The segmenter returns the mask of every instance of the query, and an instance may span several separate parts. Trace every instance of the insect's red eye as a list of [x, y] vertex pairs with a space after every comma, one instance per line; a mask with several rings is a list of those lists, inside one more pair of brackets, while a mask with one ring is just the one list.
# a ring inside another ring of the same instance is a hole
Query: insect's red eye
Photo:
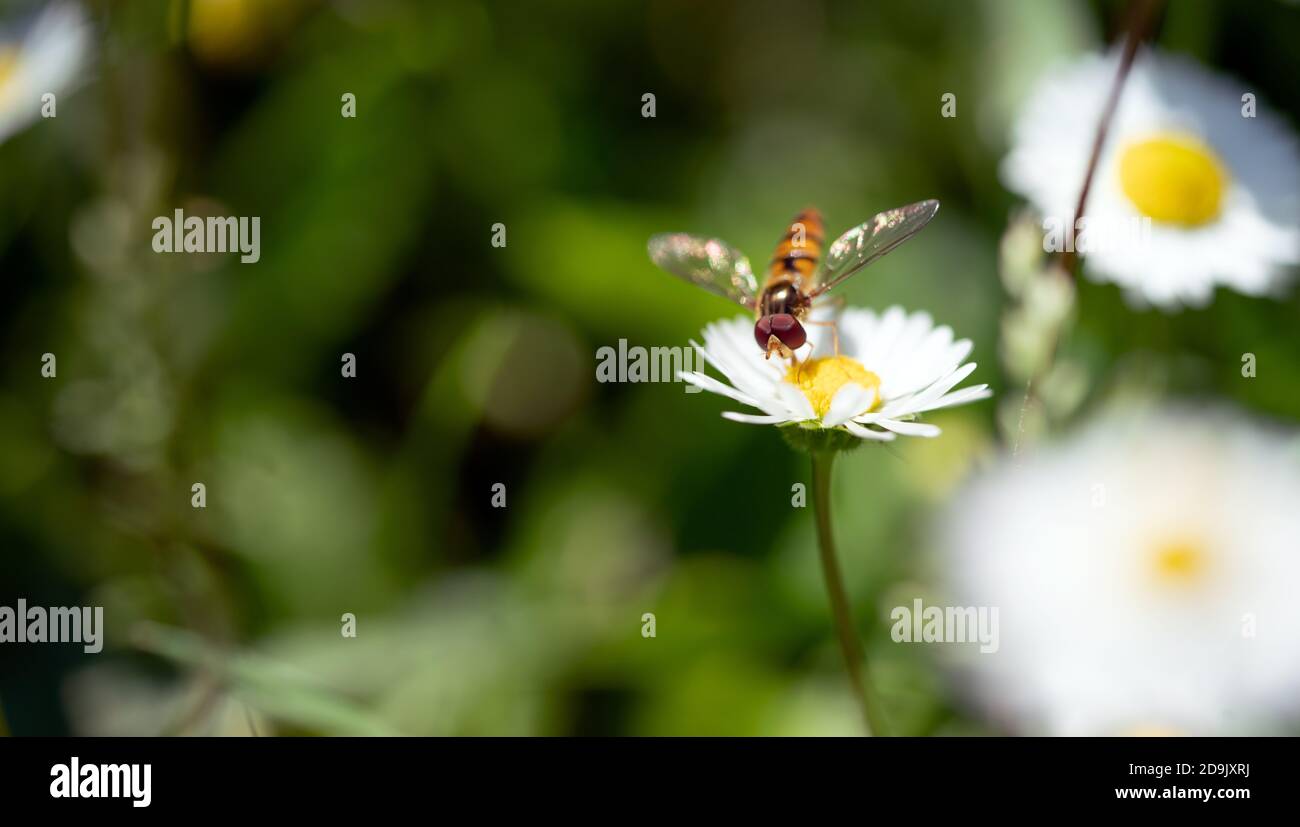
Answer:
[[793, 315], [781, 313], [764, 316], [757, 321], [754, 333], [756, 341], [761, 349], [767, 350], [769, 337], [775, 335], [781, 343], [791, 350], [801, 347], [806, 341], [806, 334], [802, 326]]

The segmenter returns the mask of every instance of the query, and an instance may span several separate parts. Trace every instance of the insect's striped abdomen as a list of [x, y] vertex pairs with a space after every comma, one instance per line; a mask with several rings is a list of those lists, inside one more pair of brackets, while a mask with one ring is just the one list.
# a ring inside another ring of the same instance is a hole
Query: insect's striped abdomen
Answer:
[[795, 217], [777, 247], [768, 270], [767, 279], [769, 283], [781, 280], [794, 280], [808, 290], [820, 259], [824, 237], [824, 227], [822, 217], [816, 209], [808, 208]]

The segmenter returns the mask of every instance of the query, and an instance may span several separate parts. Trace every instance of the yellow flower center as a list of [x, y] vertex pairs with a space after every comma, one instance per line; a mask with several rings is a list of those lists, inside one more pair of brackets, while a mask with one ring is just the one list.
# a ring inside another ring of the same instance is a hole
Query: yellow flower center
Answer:
[[879, 376], [865, 369], [858, 361], [845, 356], [835, 356], [809, 359], [794, 365], [788, 370], [785, 379], [800, 389], [808, 400], [819, 417], [825, 416], [836, 393], [846, 384], [852, 382], [874, 391], [875, 395], [871, 409], [879, 404]]
[[1190, 539], [1175, 539], [1157, 545], [1152, 558], [1152, 564], [1158, 581], [1169, 584], [1186, 584], [1199, 580], [1208, 568], [1210, 555], [1203, 544]]
[[1131, 737], [1180, 737], [1183, 733], [1179, 730], [1159, 724], [1142, 724], [1128, 729], [1121, 734]]
[[19, 51], [14, 47], [0, 45], [0, 101], [4, 100], [9, 94], [8, 86], [19, 65]]
[[1210, 147], [1194, 137], [1186, 135], [1167, 134], [1132, 143], [1123, 152], [1119, 160], [1120, 187], [1139, 212], [1155, 221], [1193, 227], [1212, 221], [1219, 215], [1222, 197], [1228, 185], [1228, 175], [1223, 165]]

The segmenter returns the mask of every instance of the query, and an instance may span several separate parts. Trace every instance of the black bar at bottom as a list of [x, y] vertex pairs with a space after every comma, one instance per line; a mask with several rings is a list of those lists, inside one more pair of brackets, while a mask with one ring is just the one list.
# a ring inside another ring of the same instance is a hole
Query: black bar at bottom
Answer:
[[[1286, 804], [1295, 785], [1295, 742], [1290, 739], [615, 739], [116, 739], [17, 739], [0, 739], [0, 786], [6, 810], [16, 805], [47, 811], [114, 812], [128, 817], [149, 812], [210, 816], [283, 813], [337, 817], [346, 812], [379, 813], [397, 805], [437, 820], [467, 806], [484, 815], [507, 807], [536, 815], [590, 813], [615, 822], [661, 808], [668, 815], [713, 810], [733, 816], [777, 804], [851, 807], [862, 820], [884, 817], [883, 801], [905, 804], [916, 817], [952, 810], [1045, 813], [1101, 808], [1117, 810], [1196, 806], [1214, 814], [1233, 814], [1258, 802]], [[148, 765], [148, 806], [143, 804], [144, 765]]]

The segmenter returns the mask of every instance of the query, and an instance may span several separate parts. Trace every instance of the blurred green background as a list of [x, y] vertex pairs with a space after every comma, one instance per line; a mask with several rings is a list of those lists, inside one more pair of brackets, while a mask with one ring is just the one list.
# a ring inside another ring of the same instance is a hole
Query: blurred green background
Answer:
[[[1122, 3], [1012, 0], [888, 3], [508, 2], [174, 2], [91, 3], [95, 48], [55, 119], [39, 121], [0, 144], [0, 603], [105, 606], [108, 644], [98, 656], [74, 646], [0, 646], [0, 729], [15, 733], [832, 734], [858, 731], [818, 569], [811, 510], [791, 507], [791, 486], [810, 475], [774, 430], [722, 421], [731, 403], [670, 384], [597, 384], [594, 352], [604, 345], [681, 346], [732, 307], [655, 270], [644, 253], [650, 234], [673, 229], [720, 235], [763, 262], [795, 211], [817, 204], [833, 235], [887, 207], [936, 196], [944, 209], [922, 236], [842, 288], [852, 304], [925, 309], [975, 343], [976, 381], [1015, 395], [998, 368], [998, 241], [1016, 205], [995, 174], [1015, 110], [1045, 66], [1112, 41], [1123, 17]], [[898, 732], [986, 733], [930, 650], [889, 644], [887, 609], [933, 588], [927, 521], [967, 472], [999, 448], [993, 401], [936, 415], [945, 437], [846, 454], [834, 482], [840, 552], [877, 682]], [[1129, 309], [1114, 286], [1082, 284], [1079, 323], [1065, 348], [1092, 376], [1086, 409], [1129, 385], [1229, 399], [1264, 416], [1300, 421], [1297, 290], [1281, 303], [1219, 292], [1211, 308], [1173, 314]], [[1300, 9], [1286, 2], [1172, 2], [1158, 43], [1249, 80], [1260, 97], [1300, 120]], [[180, 206], [189, 214], [261, 216], [261, 261], [153, 254], [151, 220]], [[1240, 381], [1242, 350], [1268, 365], [1269, 381]], [[4, 2], [3, 19], [22, 20], [36, 5]], [[207, 485], [207, 509], [190, 508], [192, 483]], [[958, 117], [939, 117], [945, 92], [957, 95]], [[356, 94], [357, 118], [339, 116], [344, 92]], [[57, 378], [40, 376], [44, 352], [57, 354]], [[356, 354], [357, 377], [340, 376], [341, 354]], [[340, 636], [342, 613], [356, 614], [357, 637]], [[490, 245], [494, 223], [507, 226], [507, 247]], [[656, 95], [656, 118], [642, 118], [643, 94]], [[493, 484], [506, 485], [506, 508], [492, 507]], [[641, 636], [645, 612], [656, 615], [656, 637]]]

